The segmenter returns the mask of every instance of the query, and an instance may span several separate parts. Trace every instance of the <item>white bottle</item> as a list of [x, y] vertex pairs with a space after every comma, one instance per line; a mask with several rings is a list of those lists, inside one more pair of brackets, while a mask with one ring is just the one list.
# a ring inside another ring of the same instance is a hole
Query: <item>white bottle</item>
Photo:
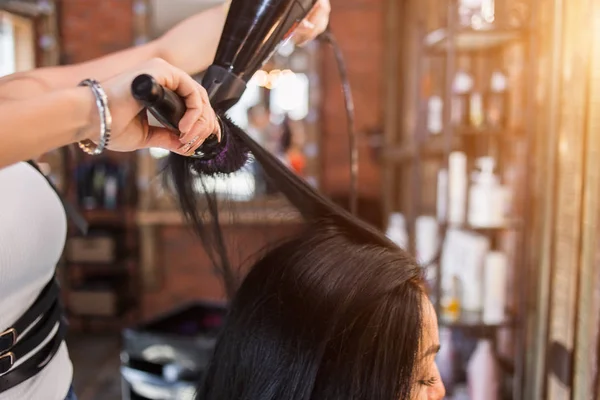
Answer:
[[448, 176], [449, 194], [448, 221], [450, 225], [459, 225], [464, 224], [465, 220], [466, 199], [467, 185], [467, 158], [464, 152], [452, 152], [449, 156], [449, 172]]
[[437, 212], [437, 217], [438, 221], [443, 222], [447, 222], [448, 216], [447, 218], [448, 201], [447, 197], [448, 195], [448, 169], [440, 169], [438, 173], [437, 182], [437, 200], [436, 204]]
[[468, 124], [468, 117], [469, 107], [468, 100], [469, 98], [468, 93], [472, 90], [473, 84], [473, 79], [469, 74], [463, 71], [458, 71], [453, 83], [453, 91], [451, 113], [451, 120], [454, 125], [461, 126]]
[[470, 400], [498, 400], [499, 390], [498, 371], [491, 340], [479, 340], [475, 351], [468, 362], [467, 370], [469, 391]]
[[401, 248], [406, 249], [408, 248], [408, 235], [406, 227], [406, 222], [403, 214], [395, 212], [397, 213], [391, 213], [389, 217], [388, 226], [386, 233], [386, 236], [395, 243]]
[[416, 253], [418, 261], [424, 264], [431, 263], [438, 251], [438, 222], [434, 217], [428, 216], [419, 216], [416, 221], [416, 230], [415, 241]]
[[499, 179], [494, 173], [495, 160], [491, 157], [481, 157], [476, 161], [480, 172], [474, 172], [472, 176], [473, 183], [469, 192], [469, 205], [468, 220], [470, 225], [474, 227], [485, 228], [502, 227], [505, 223], [505, 203], [507, 196], [507, 189], [499, 183]]
[[506, 296], [508, 267], [508, 263], [506, 255], [503, 252], [493, 251], [486, 255], [484, 267], [484, 291], [483, 322], [486, 324], [499, 324], [505, 321]]
[[483, 300], [484, 296], [483, 289], [485, 256], [489, 253], [490, 241], [486, 236], [462, 231], [460, 237], [460, 245], [457, 250], [461, 253], [457, 260], [459, 276], [461, 283], [461, 308], [465, 311], [480, 314], [483, 310]]
[[421, 216], [417, 218], [415, 225], [415, 246], [417, 259], [423, 266], [427, 266], [426, 272], [426, 278], [429, 282], [436, 278], [436, 266], [433, 261], [438, 252], [439, 248], [438, 223], [435, 217], [429, 216]]
[[439, 96], [430, 96], [428, 103], [428, 107], [427, 128], [430, 133], [435, 135], [441, 133], [443, 129], [443, 99]]

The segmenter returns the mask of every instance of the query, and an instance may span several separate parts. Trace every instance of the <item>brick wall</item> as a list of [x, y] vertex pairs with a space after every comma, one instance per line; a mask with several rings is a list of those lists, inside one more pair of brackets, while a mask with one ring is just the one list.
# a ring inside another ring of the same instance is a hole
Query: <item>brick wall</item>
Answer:
[[[383, 131], [383, 101], [384, 97], [383, 64], [384, 0], [331, 0], [332, 6], [331, 27], [342, 49], [346, 61], [355, 104], [356, 120], [356, 127], [359, 133], [374, 130]], [[324, 133], [322, 155], [323, 175], [323, 190], [330, 194], [348, 193], [349, 183], [349, 166], [347, 128], [343, 99], [335, 59], [329, 50], [325, 50], [323, 64], [323, 129]], [[380, 172], [379, 167], [372, 157], [365, 136], [360, 140], [359, 165], [359, 185], [361, 196], [378, 198], [380, 193]]]
[[[192, 299], [222, 300], [226, 297], [221, 280], [212, 268], [208, 258], [198, 240], [191, 232], [180, 227], [164, 227], [159, 238], [160, 248], [156, 250], [162, 255], [158, 262], [162, 265], [160, 284], [160, 289], [146, 293], [143, 300], [143, 313], [147, 317], [161, 313]], [[245, 225], [225, 228], [224, 233], [231, 249], [230, 255], [232, 263], [240, 268], [240, 277], [243, 273], [244, 267], [248, 265], [267, 243], [294, 233], [299, 228], [295, 224], [283, 224], [275, 226]]]
[[102, 0], [98, 1], [80, 0], [59, 0], [59, 20], [61, 39], [61, 59], [63, 63], [72, 63], [81, 62], [129, 47], [133, 42], [133, 17], [131, 0]]

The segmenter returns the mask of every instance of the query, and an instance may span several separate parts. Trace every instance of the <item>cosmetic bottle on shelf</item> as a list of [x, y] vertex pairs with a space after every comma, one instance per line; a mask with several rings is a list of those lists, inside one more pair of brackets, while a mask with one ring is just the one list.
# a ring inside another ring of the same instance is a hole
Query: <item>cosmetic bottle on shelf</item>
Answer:
[[448, 198], [447, 200], [448, 192], [448, 170], [444, 168], [439, 170], [437, 178], [436, 208], [436, 212], [438, 221], [443, 222], [447, 222], [448, 218]]
[[449, 193], [448, 216], [448, 223], [452, 225], [460, 225], [465, 223], [467, 187], [467, 157], [465, 153], [461, 152], [452, 152], [449, 156], [449, 162], [448, 185]]
[[386, 236], [401, 248], [406, 249], [408, 248], [408, 235], [407, 231], [405, 218], [403, 214], [396, 212], [390, 214], [389, 218], [388, 227], [386, 231]]
[[461, 282], [458, 276], [451, 276], [449, 284], [444, 285], [446, 288], [442, 294], [441, 302], [442, 316], [446, 321], [451, 322], [457, 321], [460, 317], [461, 309], [461, 304], [460, 300], [461, 296]]
[[450, 322], [455, 321], [460, 317], [462, 292], [461, 281], [461, 268], [464, 260], [465, 252], [463, 237], [464, 232], [456, 228], [448, 228], [445, 239], [443, 243], [443, 248], [440, 261], [441, 265], [441, 311], [443, 319]]
[[485, 117], [483, 101], [483, 96], [478, 92], [472, 92], [469, 97], [469, 124], [472, 128], [477, 129], [481, 129], [483, 126], [485, 121]]
[[480, 157], [476, 163], [480, 171], [473, 172], [472, 177], [473, 182], [469, 191], [469, 202], [468, 221], [471, 226], [479, 228], [494, 228], [501, 227], [506, 223], [505, 212], [506, 208], [505, 205], [509, 194], [507, 188], [499, 183], [499, 178], [494, 174], [495, 160], [491, 157]]
[[469, 125], [469, 109], [470, 95], [473, 85], [473, 79], [469, 74], [463, 71], [459, 71], [456, 75], [453, 84], [452, 104], [451, 113], [451, 121], [454, 126], [461, 126], [463, 127]]
[[476, 349], [469, 361], [467, 368], [468, 383], [470, 400], [498, 400], [499, 396], [499, 379], [498, 368], [495, 357], [492, 342], [489, 340], [480, 340], [477, 344]]
[[490, 84], [490, 87], [486, 95], [485, 103], [486, 119], [486, 125], [494, 129], [505, 128], [507, 124], [508, 104], [507, 78], [504, 74], [498, 71], [492, 73]]
[[441, 133], [443, 129], [443, 101], [441, 97], [442, 96], [434, 95], [429, 98], [428, 102], [427, 123], [427, 127], [429, 134], [436, 135]]
[[490, 325], [503, 323], [506, 318], [505, 312], [506, 306], [506, 295], [508, 272], [508, 263], [506, 255], [502, 252], [496, 251], [491, 251], [486, 256], [484, 266], [484, 293], [483, 316], [483, 322]]
[[466, 231], [462, 231], [459, 237], [459, 248], [457, 252], [461, 253], [459, 274], [462, 290], [460, 302], [465, 315], [471, 317], [476, 316], [480, 316], [483, 309], [483, 299], [484, 295], [483, 288], [483, 270], [485, 261], [485, 257], [489, 250], [490, 246], [490, 240], [485, 236]]
[[465, 27], [469, 27], [476, 30], [489, 29], [492, 27], [495, 21], [495, 0], [459, 0], [458, 11], [461, 25]]

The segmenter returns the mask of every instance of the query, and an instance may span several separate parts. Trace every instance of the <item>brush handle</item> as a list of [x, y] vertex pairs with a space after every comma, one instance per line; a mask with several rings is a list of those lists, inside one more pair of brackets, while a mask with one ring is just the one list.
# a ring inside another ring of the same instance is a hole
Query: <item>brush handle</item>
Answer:
[[183, 99], [173, 91], [161, 85], [151, 76], [147, 74], [141, 74], [134, 79], [131, 86], [131, 90], [133, 97], [146, 107], [151, 114], [163, 125], [167, 128], [179, 134], [180, 132], [178, 128], [180, 122], [184, 115], [187, 108]]

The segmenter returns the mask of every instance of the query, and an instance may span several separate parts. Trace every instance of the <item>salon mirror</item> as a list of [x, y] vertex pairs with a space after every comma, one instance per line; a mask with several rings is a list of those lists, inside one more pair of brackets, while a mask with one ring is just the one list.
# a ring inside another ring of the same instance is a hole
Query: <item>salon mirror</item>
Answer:
[[[306, 179], [313, 186], [318, 187], [319, 177], [319, 92], [318, 81], [319, 45], [316, 41], [300, 49], [290, 41], [281, 45], [273, 57], [252, 78], [243, 97], [228, 113], [231, 118], [255, 138], [260, 143], [275, 154], [295, 172]], [[227, 2], [216, 0], [149, 0], [135, 2], [136, 14], [141, 19], [142, 10], [146, 21], [138, 24], [137, 43], [155, 38], [189, 16], [211, 7], [220, 6], [227, 12]], [[214, 188], [223, 199], [243, 203], [254, 203], [278, 197], [265, 179], [258, 165], [252, 163], [232, 176], [214, 179]], [[158, 148], [140, 152], [139, 172], [141, 187], [140, 199], [142, 209], [149, 210], [176, 209], [171, 197], [165, 192], [162, 180], [156, 177], [168, 152]]]

